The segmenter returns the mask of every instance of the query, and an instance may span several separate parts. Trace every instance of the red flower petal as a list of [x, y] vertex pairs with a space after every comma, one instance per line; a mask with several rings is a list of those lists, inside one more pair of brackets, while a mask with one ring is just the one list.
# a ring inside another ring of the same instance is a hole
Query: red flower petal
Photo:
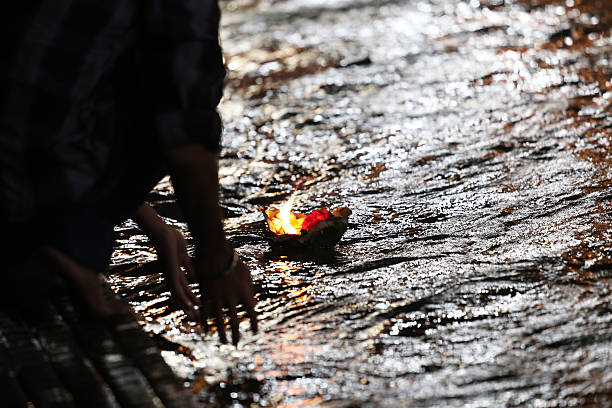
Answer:
[[332, 216], [332, 214], [326, 209], [318, 209], [320, 210], [315, 210], [307, 216], [304, 220], [302, 224], [302, 229], [308, 231], [320, 222]]

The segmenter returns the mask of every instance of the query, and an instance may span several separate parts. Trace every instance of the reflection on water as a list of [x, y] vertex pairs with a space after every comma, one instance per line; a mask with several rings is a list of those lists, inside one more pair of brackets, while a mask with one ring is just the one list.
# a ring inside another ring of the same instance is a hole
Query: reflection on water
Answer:
[[[224, 2], [223, 43], [231, 72], [222, 111], [226, 124], [220, 174], [227, 231], [234, 246], [251, 268], [257, 289], [262, 332], [252, 336], [243, 317], [244, 339], [238, 348], [219, 345], [215, 333], [203, 333], [199, 325], [189, 322], [171, 300], [150, 245], [131, 221], [120, 226], [111, 279], [114, 288], [131, 302], [145, 329], [161, 345], [166, 360], [206, 406], [346, 407], [353, 406], [612, 406], [611, 223], [612, 82], [610, 70], [612, 6], [609, 1], [484, 1], [234, 0]], [[304, 177], [296, 199], [297, 211], [348, 206], [353, 212], [348, 230], [335, 250], [325, 253], [289, 253], [271, 249], [265, 240], [263, 220], [257, 208], [285, 201]], [[166, 220], [185, 230], [167, 179], [149, 197]]]

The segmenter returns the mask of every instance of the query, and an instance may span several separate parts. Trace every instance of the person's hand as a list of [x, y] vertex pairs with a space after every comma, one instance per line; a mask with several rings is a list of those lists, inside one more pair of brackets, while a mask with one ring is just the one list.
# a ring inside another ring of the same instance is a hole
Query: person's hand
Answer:
[[163, 274], [168, 286], [179, 305], [185, 312], [190, 320], [199, 321], [200, 317], [199, 309], [200, 303], [198, 297], [194, 295], [187, 281], [185, 273], [195, 277], [194, 270], [188, 253], [185, 240], [181, 232], [165, 223], [150, 205], [144, 203], [139, 206], [133, 217], [144, 232], [149, 238], [156, 249]]
[[181, 232], [173, 227], [167, 226], [158, 235], [154, 241], [158, 256], [166, 282], [179, 305], [185, 312], [190, 320], [195, 321], [200, 321], [200, 308], [201, 304], [199, 299], [192, 291], [186, 278], [186, 273], [191, 276], [195, 276], [195, 272], [188, 254], [186, 242]]
[[257, 316], [254, 310], [255, 302], [251, 277], [250, 273], [246, 265], [236, 257], [235, 264], [225, 275], [217, 279], [206, 279], [210, 271], [202, 270], [202, 265], [198, 265], [198, 274], [200, 285], [202, 307], [201, 312], [201, 322], [206, 330], [208, 326], [208, 318], [213, 319], [222, 343], [227, 343], [227, 337], [225, 331], [225, 324], [224, 309], [229, 321], [232, 337], [232, 342], [235, 346], [240, 339], [239, 322], [237, 311], [237, 306], [242, 304], [250, 321], [252, 331], [257, 333]]

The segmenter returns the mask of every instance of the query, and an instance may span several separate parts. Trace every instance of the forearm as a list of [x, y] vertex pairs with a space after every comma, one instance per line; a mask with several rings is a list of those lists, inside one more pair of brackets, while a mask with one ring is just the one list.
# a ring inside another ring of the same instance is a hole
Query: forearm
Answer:
[[226, 239], [222, 222], [222, 213], [219, 202], [218, 164], [216, 155], [208, 151], [197, 143], [173, 148], [168, 150], [168, 156], [172, 181], [179, 204], [186, 218], [190, 231], [195, 243], [196, 257], [201, 261], [208, 262], [211, 274], [226, 267], [232, 255], [232, 250]]
[[157, 213], [146, 201], [136, 211], [133, 218], [139, 226], [143, 232], [147, 235], [154, 245], [157, 245], [167, 227], [165, 223]]

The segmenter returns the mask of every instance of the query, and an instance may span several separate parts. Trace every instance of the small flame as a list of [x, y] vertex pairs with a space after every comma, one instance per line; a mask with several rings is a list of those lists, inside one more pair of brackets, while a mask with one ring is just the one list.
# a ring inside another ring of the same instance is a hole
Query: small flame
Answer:
[[295, 201], [296, 191], [292, 195], [288, 201], [281, 206], [279, 210], [266, 210], [268, 223], [271, 231], [278, 235], [283, 235], [287, 234], [292, 235], [301, 235], [302, 224], [306, 216], [302, 214], [296, 214], [291, 211]]
[[298, 230], [291, 224], [291, 210], [293, 206], [297, 189], [292, 195], [290, 199], [286, 203], [282, 205], [279, 212], [278, 217], [281, 221], [281, 225], [283, 230], [288, 234], [294, 234], [292, 235], [298, 234]]

